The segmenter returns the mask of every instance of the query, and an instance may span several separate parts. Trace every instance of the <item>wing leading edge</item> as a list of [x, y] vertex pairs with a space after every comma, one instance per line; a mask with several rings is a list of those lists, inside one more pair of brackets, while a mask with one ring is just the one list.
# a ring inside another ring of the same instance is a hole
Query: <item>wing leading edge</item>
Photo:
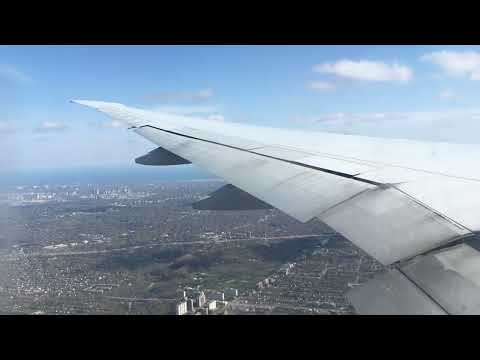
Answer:
[[[480, 207], [480, 201], [473, 196], [461, 197], [458, 190], [466, 187], [474, 192], [480, 190], [480, 183], [475, 172], [469, 171], [463, 172], [461, 167], [447, 165], [446, 169], [430, 164], [427, 168], [425, 158], [410, 158], [411, 163], [405, 164], [399, 154], [411, 151], [400, 147], [415, 146], [420, 154], [429, 154], [432, 159], [440, 161], [437, 154], [427, 150], [429, 143], [390, 141], [396, 150], [389, 164], [383, 152], [380, 160], [371, 148], [384, 149], [389, 140], [318, 133], [316, 144], [311, 141], [311, 134], [296, 139], [286, 136], [284, 130], [258, 128], [253, 133], [251, 126], [215, 122], [167, 114], [160, 114], [127, 107], [121, 104], [86, 101], [75, 102], [92, 107], [124, 123], [136, 132], [166, 150], [221, 177], [231, 184], [303, 222], [317, 217], [385, 265], [397, 264], [451, 243], [463, 237], [471, 235], [480, 228], [480, 223], [470, 212]], [[467, 150], [470, 156], [480, 153], [480, 148], [469, 148], [447, 144], [449, 153], [460, 155]], [[355, 153], [346, 153], [344, 148], [350, 148], [353, 142], [355, 146]], [[352, 299], [361, 298], [359, 289]], [[439, 144], [433, 144], [434, 151], [439, 152]], [[333, 139], [338, 149], [333, 148]]]

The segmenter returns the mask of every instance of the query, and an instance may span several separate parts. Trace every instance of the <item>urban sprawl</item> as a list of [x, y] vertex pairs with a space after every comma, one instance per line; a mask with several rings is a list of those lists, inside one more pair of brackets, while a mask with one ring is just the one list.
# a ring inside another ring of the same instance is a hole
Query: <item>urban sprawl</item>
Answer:
[[145, 184], [74, 184], [18, 185], [3, 188], [0, 192], [0, 314], [176, 314], [180, 315], [279, 314], [350, 314], [354, 311], [344, 295], [348, 289], [364, 282], [383, 269], [380, 264], [320, 222], [313, 221], [303, 224], [275, 209], [244, 211], [210, 211], [192, 209], [192, 204], [225, 184], [218, 181], [174, 181]]

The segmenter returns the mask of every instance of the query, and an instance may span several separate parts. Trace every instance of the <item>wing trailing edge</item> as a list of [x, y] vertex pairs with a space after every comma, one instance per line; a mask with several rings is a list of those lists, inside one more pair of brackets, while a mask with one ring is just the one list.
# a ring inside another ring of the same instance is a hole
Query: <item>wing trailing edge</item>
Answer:
[[458, 315], [469, 314], [480, 314], [480, 254], [478, 250], [480, 243], [480, 238], [475, 238], [460, 244], [450, 246], [413, 259], [388, 270], [384, 273], [365, 283], [350, 290], [346, 295], [357, 311], [362, 314], [454, 314]]

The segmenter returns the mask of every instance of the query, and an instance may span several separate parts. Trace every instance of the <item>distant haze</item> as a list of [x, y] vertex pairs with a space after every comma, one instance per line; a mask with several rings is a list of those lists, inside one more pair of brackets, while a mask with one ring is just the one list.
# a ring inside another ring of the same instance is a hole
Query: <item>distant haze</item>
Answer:
[[81, 183], [82, 184], [90, 183], [95, 184], [116, 184], [143, 183], [167, 181], [195, 180], [208, 179], [215, 179], [215, 176], [201, 170], [196, 167], [190, 165], [166, 167], [154, 166], [150, 167], [137, 165], [137, 166], [118, 168], [91, 168], [58, 169], [24, 170], [12, 172], [0, 172], [0, 186], [25, 185], [45, 185]]

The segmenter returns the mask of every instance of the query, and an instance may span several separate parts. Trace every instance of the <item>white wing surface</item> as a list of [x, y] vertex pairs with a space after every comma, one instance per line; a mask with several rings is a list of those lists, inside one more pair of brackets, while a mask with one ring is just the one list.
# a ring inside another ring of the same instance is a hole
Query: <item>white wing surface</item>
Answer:
[[[475, 166], [480, 156], [480, 145], [434, 143], [276, 129], [150, 112], [114, 103], [78, 100], [74, 102], [94, 108], [131, 127], [135, 132], [182, 159], [183, 163], [191, 162], [224, 179], [231, 184], [303, 222], [318, 218], [385, 265], [396, 265], [450, 244], [479, 230], [480, 224], [480, 168]], [[352, 301], [358, 302], [365, 290], [356, 288]], [[421, 299], [431, 297], [417, 283], [416, 290], [422, 293]], [[405, 272], [400, 276], [407, 277], [410, 285], [414, 281]], [[394, 275], [387, 280], [401, 284]], [[448, 313], [435, 299], [435, 305]], [[387, 306], [385, 312], [395, 312]]]

